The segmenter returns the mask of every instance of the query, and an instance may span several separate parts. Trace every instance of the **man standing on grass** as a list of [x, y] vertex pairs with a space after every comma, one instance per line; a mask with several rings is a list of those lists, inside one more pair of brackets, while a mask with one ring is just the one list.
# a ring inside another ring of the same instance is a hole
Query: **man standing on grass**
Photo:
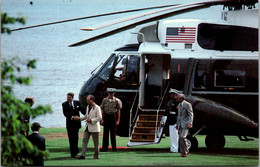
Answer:
[[79, 101], [75, 100], [73, 100], [74, 96], [74, 93], [70, 92], [67, 95], [67, 101], [63, 103], [62, 102], [63, 113], [66, 118], [66, 127], [69, 140], [70, 148], [71, 158], [77, 158], [77, 154], [79, 153], [78, 144], [78, 138], [79, 140], [78, 134], [79, 130], [81, 127], [81, 122], [74, 119], [73, 120], [73, 116], [80, 116], [79, 112], [83, 113], [81, 114], [85, 114], [85, 113], [82, 108]]
[[103, 99], [101, 106], [100, 105], [102, 112], [102, 122], [104, 126], [103, 139], [103, 143], [102, 147], [101, 152], [105, 152], [108, 151], [109, 135], [109, 131], [110, 133], [112, 147], [112, 151], [117, 151], [116, 146], [116, 126], [119, 125], [120, 121], [120, 103], [114, 95], [115, 95], [115, 88], [107, 88], [108, 95], [107, 97]]
[[170, 100], [167, 104], [166, 114], [167, 116], [167, 121], [169, 125], [170, 144], [170, 152], [173, 153], [177, 153], [178, 151], [178, 130], [176, 128], [177, 125], [176, 125], [178, 113], [177, 104], [178, 106], [177, 98], [179, 93], [176, 89], [172, 89], [172, 87], [169, 92], [170, 94]]
[[82, 120], [80, 121], [86, 120], [85, 128], [83, 137], [82, 146], [82, 152], [81, 156], [78, 157], [78, 159], [85, 159], [85, 154], [89, 140], [90, 136], [92, 135], [95, 151], [94, 155], [94, 159], [99, 159], [99, 141], [100, 123], [101, 119], [102, 121], [102, 116], [100, 107], [94, 103], [95, 98], [93, 95], [89, 95], [88, 97], [87, 95], [87, 101], [88, 107], [87, 105], [86, 115], [82, 117], [74, 116], [74, 119], [77, 120]]
[[177, 100], [178, 103], [179, 101], [178, 110], [177, 127], [175, 128], [179, 130], [179, 143], [181, 155], [183, 157], [187, 157], [187, 156], [189, 152], [190, 143], [186, 138], [188, 134], [190, 128], [192, 128], [193, 120], [193, 112], [191, 104], [185, 100], [185, 95], [183, 94], [179, 94]]

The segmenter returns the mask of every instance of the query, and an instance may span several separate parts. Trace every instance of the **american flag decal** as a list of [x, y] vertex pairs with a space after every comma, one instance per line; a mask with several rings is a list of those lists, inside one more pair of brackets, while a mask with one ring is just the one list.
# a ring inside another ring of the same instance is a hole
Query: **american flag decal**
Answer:
[[195, 42], [196, 28], [194, 27], [168, 27], [166, 31], [166, 43], [193, 43]]

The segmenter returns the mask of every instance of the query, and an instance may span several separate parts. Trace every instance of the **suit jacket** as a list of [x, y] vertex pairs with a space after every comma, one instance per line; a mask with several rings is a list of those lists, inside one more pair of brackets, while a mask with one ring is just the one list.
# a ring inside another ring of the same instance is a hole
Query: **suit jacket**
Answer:
[[89, 106], [87, 106], [87, 110], [85, 116], [81, 117], [80, 118], [81, 121], [89, 119], [91, 119], [92, 122], [90, 123], [86, 122], [85, 127], [85, 131], [88, 127], [88, 131], [91, 132], [100, 132], [100, 122], [102, 119], [101, 109], [98, 105], [94, 104], [94, 107], [91, 108], [89, 112]]
[[[45, 138], [41, 136], [37, 133], [32, 133], [32, 134], [28, 136], [28, 140], [34, 145], [38, 147], [38, 149], [43, 151], [46, 150], [45, 139]], [[43, 156], [39, 156], [41, 157], [33, 157], [33, 165], [36, 166], [44, 166], [44, 163]]]
[[81, 127], [81, 122], [76, 120], [74, 120], [73, 121], [72, 116], [80, 116], [79, 112], [83, 113], [81, 114], [85, 114], [85, 113], [82, 108], [79, 101], [75, 100], [73, 100], [74, 110], [70, 105], [68, 101], [67, 101], [63, 103], [62, 102], [63, 113], [66, 118], [66, 127], [67, 129], [71, 128], [76, 129], [80, 129]]
[[167, 116], [167, 123], [170, 125], [175, 125], [177, 121], [178, 112], [177, 105], [178, 107], [178, 102], [175, 100], [170, 100], [167, 104], [165, 115]]
[[184, 100], [183, 102], [183, 106], [182, 107], [180, 106], [181, 102], [178, 106], [178, 113], [177, 124], [178, 128], [187, 128], [187, 124], [190, 124], [192, 127], [193, 119], [193, 112], [192, 107], [190, 103]]

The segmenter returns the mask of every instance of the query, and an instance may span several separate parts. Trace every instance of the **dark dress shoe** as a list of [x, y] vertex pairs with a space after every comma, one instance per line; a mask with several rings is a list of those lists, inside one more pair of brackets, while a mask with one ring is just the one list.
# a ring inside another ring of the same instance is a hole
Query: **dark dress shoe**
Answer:
[[72, 158], [78, 158], [78, 156], [76, 155], [72, 156], [70, 157]]
[[116, 152], [117, 152], [117, 149], [114, 149], [111, 151]]
[[78, 156], [78, 159], [85, 159], [85, 156]]

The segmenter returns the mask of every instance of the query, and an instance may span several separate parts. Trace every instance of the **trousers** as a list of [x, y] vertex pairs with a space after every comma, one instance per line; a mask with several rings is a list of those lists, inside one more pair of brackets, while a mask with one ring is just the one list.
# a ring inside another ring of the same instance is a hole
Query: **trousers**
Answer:
[[188, 153], [189, 151], [190, 146], [190, 142], [186, 138], [188, 134], [189, 130], [188, 128], [180, 128], [179, 131], [179, 141], [180, 153], [183, 155]]
[[99, 132], [90, 132], [86, 129], [84, 132], [83, 136], [82, 145], [82, 156], [86, 157], [85, 156], [85, 152], [86, 154], [87, 147], [89, 140], [90, 136], [92, 136], [94, 145], [94, 159], [98, 159], [99, 157]]
[[70, 148], [71, 157], [75, 156], [79, 153], [78, 146], [78, 139], [79, 139], [78, 135], [79, 129], [77, 128], [67, 128], [67, 132], [69, 140]]
[[102, 149], [104, 150], [108, 150], [109, 140], [109, 133], [110, 131], [110, 136], [111, 140], [112, 150], [116, 150], [116, 124], [115, 126], [116, 122], [116, 115], [114, 114], [105, 114], [104, 119], [104, 127], [103, 138], [103, 142]]
[[177, 154], [178, 150], [178, 143], [179, 145], [178, 138], [178, 130], [176, 128], [176, 124], [174, 125], [169, 125], [170, 142], [170, 152], [176, 152]]

